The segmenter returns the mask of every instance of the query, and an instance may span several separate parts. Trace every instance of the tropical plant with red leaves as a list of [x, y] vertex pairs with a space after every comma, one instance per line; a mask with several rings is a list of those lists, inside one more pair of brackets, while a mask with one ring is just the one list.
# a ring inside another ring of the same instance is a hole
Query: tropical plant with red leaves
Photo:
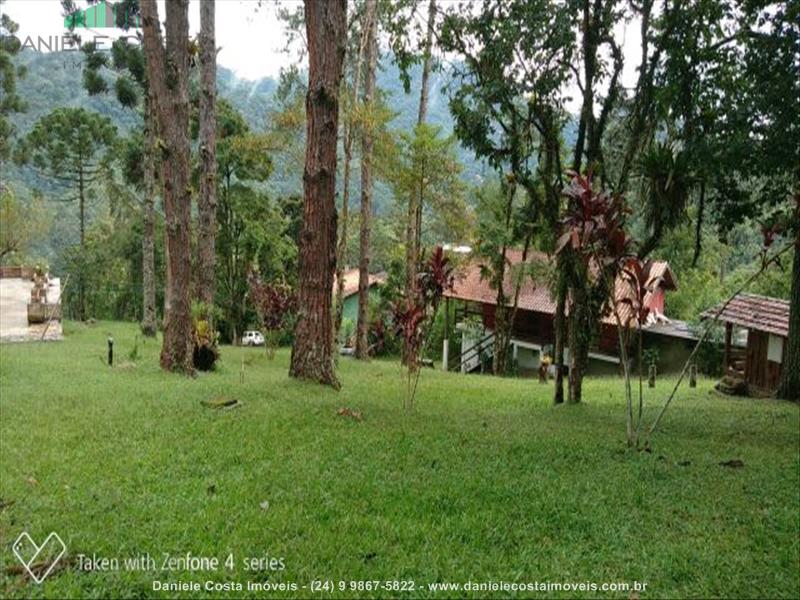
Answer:
[[249, 287], [249, 295], [258, 315], [262, 327], [265, 331], [265, 345], [268, 357], [272, 359], [281, 334], [288, 326], [296, 307], [296, 295], [290, 286], [282, 282], [264, 283], [254, 271], [248, 275]]
[[436, 246], [418, 274], [418, 294], [416, 298], [405, 298], [393, 305], [392, 310], [395, 333], [403, 338], [406, 350], [407, 384], [404, 405], [406, 409], [412, 409], [420, 372], [420, 359], [444, 292], [452, 287], [454, 279], [454, 269], [448, 257], [445, 256], [441, 246]]
[[[638, 447], [643, 420], [643, 327], [652, 313], [652, 301], [655, 297], [654, 293], [660, 282], [660, 278], [651, 277], [653, 262], [643, 260], [635, 256], [623, 256], [618, 259], [620, 265], [621, 297], [615, 298], [616, 304], [614, 310], [620, 332], [624, 327], [626, 332], [635, 327], [637, 332], [638, 350], [638, 377], [639, 381], [638, 398], [638, 413], [634, 430], [632, 403], [632, 396], [630, 392], [630, 375], [626, 364], [625, 371], [628, 406], [628, 445]], [[626, 344], [620, 335], [621, 357], [627, 364], [628, 358]], [[627, 319], [623, 321], [618, 310], [618, 306], [629, 306]]]
[[634, 256], [621, 257], [620, 266], [620, 278], [625, 286], [622, 296], [617, 302], [621, 305], [627, 305], [629, 309], [629, 318], [625, 325], [633, 324], [641, 327], [647, 320], [652, 311], [652, 303], [653, 293], [660, 282], [660, 279], [651, 278], [650, 273], [652, 272], [653, 262], [642, 260]]
[[[393, 307], [393, 318], [396, 334], [400, 336], [404, 341], [409, 349], [417, 350], [421, 347], [424, 336], [423, 326], [426, 314], [425, 306], [405, 298], [397, 302]], [[414, 361], [411, 366], [415, 365], [417, 361]]]
[[454, 269], [449, 258], [445, 256], [442, 246], [436, 246], [432, 252], [423, 269], [418, 275], [418, 289], [420, 294], [423, 298], [424, 303], [436, 310], [445, 290], [452, 288], [454, 279]]
[[384, 318], [382, 315], [378, 315], [370, 321], [369, 339], [370, 343], [370, 355], [380, 355], [384, 353], [386, 348], [386, 339], [387, 333]]
[[565, 211], [561, 220], [561, 232], [556, 244], [556, 251], [564, 265], [568, 265], [567, 287], [569, 300], [570, 378], [569, 401], [580, 402], [583, 375], [588, 357], [589, 344], [602, 315], [610, 309], [614, 298], [614, 283], [619, 273], [622, 258], [632, 255], [633, 242], [624, 229], [628, 210], [620, 196], [595, 189], [591, 173], [584, 175], [573, 173], [571, 183], [563, 192], [567, 202]]
[[[571, 185], [564, 191], [569, 205], [562, 221], [562, 232], [557, 243], [557, 253], [567, 253], [579, 262], [586, 277], [572, 281], [573, 297], [577, 286], [585, 285], [590, 290], [582, 294], [584, 298], [599, 299], [598, 313], [582, 324], [587, 329], [594, 325], [601, 315], [611, 311], [616, 319], [620, 355], [625, 383], [627, 418], [627, 438], [629, 446], [638, 446], [641, 431], [643, 410], [642, 329], [650, 314], [652, 293], [660, 281], [651, 279], [652, 262], [639, 259], [634, 252], [635, 243], [626, 230], [626, 218], [629, 211], [620, 196], [596, 190], [593, 185], [591, 174], [574, 176]], [[634, 420], [628, 345], [630, 330], [635, 327], [638, 332], [638, 344], [639, 394], [638, 419]], [[573, 301], [571, 310], [578, 311], [585, 310]]]
[[568, 248], [576, 252], [587, 265], [594, 257], [600, 257], [603, 264], [616, 264], [618, 257], [629, 254], [632, 250], [632, 241], [625, 231], [625, 220], [629, 211], [620, 195], [614, 195], [594, 189], [592, 175], [589, 173], [585, 175], [573, 174], [571, 183], [563, 192], [568, 204], [567, 211], [561, 222], [561, 234], [556, 244], [556, 254], [560, 253]]

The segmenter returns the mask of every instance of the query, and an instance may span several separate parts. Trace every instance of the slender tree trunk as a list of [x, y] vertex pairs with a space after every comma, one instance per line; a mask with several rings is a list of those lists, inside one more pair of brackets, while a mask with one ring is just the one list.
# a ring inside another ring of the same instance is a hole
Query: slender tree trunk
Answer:
[[[413, 301], [417, 296], [417, 276], [420, 262], [421, 244], [421, 219], [424, 187], [421, 181], [420, 184], [409, 199], [406, 228], [406, 297]], [[432, 56], [432, 45], [435, 22], [436, 0], [430, 0], [428, 7], [428, 19], [426, 35], [423, 52], [423, 59], [420, 98], [417, 123], [418, 127], [426, 122], [428, 106], [429, 86]]]
[[[356, 335], [355, 356], [359, 359], [367, 359], [369, 352], [368, 336], [369, 322], [369, 283], [370, 237], [373, 186], [372, 169], [374, 133], [368, 125], [363, 127], [362, 138], [360, 252], [359, 261], [358, 310]], [[365, 26], [367, 30], [367, 37], [365, 53], [366, 70], [364, 103], [368, 113], [372, 112], [375, 92], [377, 60], [377, 0], [367, 0], [366, 5]]]
[[596, 33], [593, 16], [590, 6], [593, 0], [582, 0], [582, 22], [581, 27], [584, 74], [582, 107], [573, 159], [573, 171], [580, 172], [586, 141], [592, 138], [593, 111], [594, 95], [593, 90], [596, 60], [596, 44], [595, 39]]
[[[800, 232], [796, 236], [793, 262], [788, 337], [784, 348], [781, 378], [776, 393], [776, 397], [795, 401], [800, 400]], [[796, 222], [800, 224], [800, 204], [798, 205]]]
[[333, 276], [336, 264], [336, 234], [335, 187], [340, 86], [346, 49], [346, 0], [331, 0], [324, 2], [305, 0], [305, 17], [309, 61], [308, 90], [306, 98], [307, 134], [304, 179], [304, 208], [299, 243], [299, 312], [291, 358], [290, 376], [309, 379], [338, 388], [339, 384], [335, 374], [332, 354], [333, 324], [331, 311]]
[[[346, 257], [348, 232], [352, 151], [354, 128], [352, 114], [360, 101], [360, 95], [361, 73], [368, 32], [366, 28], [362, 26], [361, 39], [353, 77], [352, 99], [349, 113], [344, 128], [344, 166], [342, 200], [342, 207], [340, 215], [340, 229], [337, 249], [336, 276], [335, 314], [334, 327], [334, 343], [341, 342], [338, 338], [340, 335], [343, 316], [344, 290], [344, 269]], [[334, 353], [339, 350], [335, 346]]]
[[593, 325], [591, 321], [591, 312], [587, 305], [588, 299], [586, 290], [583, 283], [588, 276], [585, 269], [581, 267], [576, 274], [577, 285], [571, 286], [571, 299], [569, 315], [569, 341], [570, 359], [568, 403], [580, 403], [582, 399], [582, 382], [588, 362], [588, 350], [591, 329]]
[[188, 0], [172, 0], [166, 3], [166, 53], [162, 43], [156, 0], [143, 0], [141, 4], [144, 49], [150, 84], [157, 109], [160, 136], [163, 140], [161, 162], [162, 166], [168, 260], [167, 266], [170, 303], [164, 321], [164, 336], [160, 360], [162, 369], [189, 372], [193, 372], [190, 303], [191, 267], [190, 234], [191, 185], [190, 178], [190, 150], [188, 134], [188, 85], [189, 47]]
[[79, 168], [79, 197], [80, 259], [80, 270], [78, 280], [78, 320], [82, 321], [86, 318], [85, 305], [85, 275], [86, 265], [85, 242], [85, 186], [83, 168]]
[[[495, 308], [495, 314], [494, 347], [492, 365], [492, 373], [495, 375], [504, 375], [507, 369], [508, 329], [508, 307], [504, 304], [497, 304]], [[505, 302], [505, 296], [502, 301]]]
[[142, 269], [143, 289], [143, 316], [141, 324], [141, 332], [148, 337], [154, 337], [157, 331], [156, 312], [155, 269], [155, 242], [154, 237], [155, 219], [156, 173], [155, 157], [156, 147], [156, 117], [152, 99], [148, 90], [145, 100], [145, 111], [144, 118], [145, 132], [144, 179], [143, 234], [142, 243], [143, 265]]
[[702, 181], [700, 187], [700, 191], [698, 201], [698, 210], [696, 218], [694, 250], [692, 262], [692, 268], [696, 268], [702, 249], [702, 229], [704, 216], [705, 200], [705, 181]]
[[[554, 251], [560, 226], [559, 222], [561, 199], [560, 135], [558, 122], [552, 110], [546, 109], [540, 111], [544, 133], [545, 151], [543, 166], [543, 177], [545, 184], [545, 193], [546, 201], [545, 218], [551, 229], [552, 233], [547, 245], [550, 252]], [[556, 310], [554, 318], [554, 335], [553, 364], [555, 369], [554, 404], [564, 403], [563, 385], [564, 373], [564, 351], [566, 332], [566, 309], [567, 291], [565, 266], [562, 264], [564, 260], [560, 254], [556, 259], [556, 280], [555, 284]]]
[[[215, 2], [211, 0], [202, 0], [200, 6], [201, 29], [200, 34], [200, 53], [201, 73], [199, 106], [200, 174], [198, 204], [197, 267], [197, 299], [210, 307], [215, 303], [215, 250], [217, 226], [216, 219], [217, 190], [216, 127], [216, 54], [215, 31]], [[212, 319], [213, 311], [209, 311], [208, 318]]]
[[416, 297], [416, 288], [418, 257], [418, 251], [416, 247], [416, 238], [415, 231], [418, 196], [417, 193], [413, 193], [410, 198], [408, 206], [406, 225], [406, 270], [405, 293], [408, 300], [413, 301]]
[[[637, 151], [653, 136], [653, 124], [652, 115], [654, 108], [653, 98], [654, 78], [656, 68], [659, 64], [663, 46], [658, 46], [651, 57], [650, 52], [651, 22], [654, 0], [642, 0], [640, 8], [640, 19], [641, 57], [638, 69], [639, 73], [634, 93], [634, 103], [627, 121], [628, 138], [622, 158], [616, 189], [617, 193], [624, 193], [627, 189], [631, 171]], [[667, 30], [671, 29], [675, 20], [666, 19], [671, 9], [668, 2], [664, 2], [664, 18], [669, 24]]]
[[[553, 361], [555, 368], [554, 404], [559, 404], [564, 402], [564, 355], [565, 341], [567, 330], [566, 311], [567, 289], [565, 274], [565, 267], [562, 265], [557, 266], [558, 272], [558, 276], [556, 294], [556, 311], [554, 321], [554, 332], [555, 336], [554, 345], [554, 354]], [[559, 258], [558, 261], [563, 260]]]
[[627, 348], [622, 322], [619, 316], [618, 308], [615, 304], [613, 308], [616, 319], [620, 357], [625, 386], [626, 398], [626, 435], [628, 448], [634, 446], [633, 421], [633, 405], [629, 366], [630, 365], [628, 357]]
[[426, 122], [428, 106], [429, 86], [429, 81], [431, 69], [432, 55], [432, 44], [435, 24], [436, 4], [436, 0], [430, 0], [428, 7], [428, 18], [425, 42], [423, 53], [423, 60], [421, 82], [420, 100], [418, 114], [418, 125]]
[[[492, 366], [493, 373], [496, 375], [505, 373], [507, 365], [507, 355], [510, 321], [508, 313], [507, 301], [504, 286], [507, 258], [507, 245], [503, 243], [500, 254], [494, 260], [494, 277], [493, 285], [497, 292], [495, 306], [495, 329], [494, 350]], [[511, 227], [513, 210], [513, 202], [517, 187], [512, 177], [511, 180], [502, 184], [504, 190], [506, 194], [506, 200], [504, 218], [504, 233], [508, 233]]]
[[508, 355], [508, 351], [513, 334], [516, 317], [518, 312], [519, 300], [523, 280], [527, 276], [524, 270], [524, 265], [526, 265], [532, 239], [533, 232], [530, 229], [524, 240], [519, 271], [514, 278], [513, 297], [512, 306], [510, 312], [506, 311], [506, 319], [504, 337], [504, 355], [500, 366], [502, 374], [507, 371]]
[[637, 321], [638, 331], [638, 383], [639, 387], [638, 410], [635, 443], [638, 448], [643, 422], [643, 342], [642, 323]]

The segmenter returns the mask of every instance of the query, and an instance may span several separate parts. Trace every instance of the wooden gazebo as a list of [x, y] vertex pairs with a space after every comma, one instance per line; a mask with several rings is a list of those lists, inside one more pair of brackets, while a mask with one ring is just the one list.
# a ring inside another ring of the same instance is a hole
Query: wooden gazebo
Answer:
[[[786, 350], [789, 325], [789, 301], [751, 294], [741, 294], [730, 302], [717, 319], [725, 325], [724, 360], [724, 370], [726, 375], [743, 378], [749, 389], [758, 394], [769, 394], [776, 389], [780, 378]], [[722, 305], [704, 311], [702, 318], [715, 318]], [[741, 334], [746, 336], [746, 343], [744, 347], [735, 344]]]

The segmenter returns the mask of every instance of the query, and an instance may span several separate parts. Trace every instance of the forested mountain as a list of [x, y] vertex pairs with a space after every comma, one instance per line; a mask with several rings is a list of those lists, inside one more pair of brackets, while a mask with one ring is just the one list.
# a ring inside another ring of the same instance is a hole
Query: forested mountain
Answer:
[[[16, 57], [16, 62], [27, 69], [26, 75], [18, 84], [20, 94], [28, 104], [26, 112], [14, 116], [18, 135], [27, 133], [38, 119], [57, 107], [83, 107], [109, 117], [123, 133], [140, 124], [140, 118], [131, 110], [123, 107], [110, 95], [89, 96], [82, 84], [83, 54], [76, 52], [61, 52], [45, 53], [24, 51]], [[227, 100], [244, 115], [253, 131], [264, 130], [270, 111], [275, 109], [274, 94], [279, 83], [273, 78], [267, 77], [254, 81], [238, 78], [232, 70], [219, 65], [217, 77], [219, 96]], [[412, 70], [411, 94], [404, 93], [397, 68], [387, 58], [378, 71], [378, 85], [395, 117], [388, 125], [392, 130], [411, 131], [415, 122], [418, 102], [419, 68]], [[448, 72], [439, 72], [432, 75], [429, 111], [429, 122], [441, 126], [446, 134], [452, 131], [453, 121], [448, 108], [445, 87]], [[53, 192], [48, 183], [35, 175], [30, 169], [21, 169], [11, 165], [4, 165], [3, 180], [11, 183], [23, 195], [32, 189]], [[301, 194], [302, 190], [298, 172], [293, 177], [277, 165], [269, 186], [278, 195]], [[458, 157], [463, 166], [462, 179], [469, 184], [477, 183], [487, 171], [470, 152], [459, 146]], [[389, 186], [377, 185], [375, 207], [380, 214], [387, 210], [391, 200]], [[353, 182], [354, 190], [350, 197], [357, 203], [359, 197], [357, 176]]]

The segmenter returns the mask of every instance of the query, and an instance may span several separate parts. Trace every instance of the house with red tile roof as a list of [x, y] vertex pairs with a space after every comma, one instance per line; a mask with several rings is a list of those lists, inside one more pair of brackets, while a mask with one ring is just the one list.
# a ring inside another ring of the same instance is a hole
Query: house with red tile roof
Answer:
[[[460, 331], [462, 337], [461, 354], [450, 361], [449, 339], [445, 340], [444, 353], [450, 363], [448, 368], [468, 372], [481, 368], [493, 351], [497, 291], [485, 276], [481, 259], [472, 259], [456, 273], [453, 288], [445, 292], [446, 303], [456, 303], [456, 331]], [[556, 305], [549, 283], [554, 265], [552, 258], [546, 254], [534, 251], [527, 254], [528, 274], [522, 279], [517, 299], [517, 310], [510, 342], [512, 357], [520, 370], [536, 370], [545, 355], [551, 355], [555, 337], [554, 324]], [[664, 313], [666, 293], [677, 288], [676, 276], [666, 261], [652, 261], [648, 275], [648, 293], [644, 300], [652, 311], [645, 325], [645, 347], [656, 347], [666, 357], [665, 363], [677, 365], [689, 352], [695, 337], [685, 322], [668, 319]], [[609, 314], [602, 317], [597, 338], [590, 352], [590, 367], [599, 372], [617, 372], [619, 362], [619, 352], [616, 316]], [[522, 251], [508, 250], [507, 255], [508, 265], [504, 282], [504, 291], [509, 307], [513, 307], [518, 269], [522, 262]], [[628, 324], [634, 317], [628, 304], [619, 304], [621, 321]], [[621, 281], [617, 281], [614, 294], [620, 299], [628, 293], [628, 287]]]

